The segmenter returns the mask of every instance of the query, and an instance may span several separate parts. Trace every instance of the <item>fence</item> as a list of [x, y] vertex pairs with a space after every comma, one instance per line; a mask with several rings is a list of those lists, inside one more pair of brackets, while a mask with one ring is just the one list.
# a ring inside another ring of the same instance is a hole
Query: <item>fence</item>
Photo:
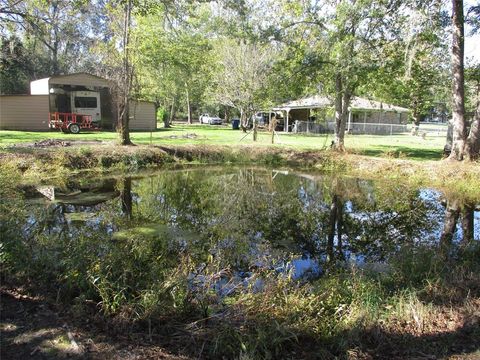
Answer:
[[295, 121], [292, 130], [292, 132], [297, 133], [302, 133], [321, 134], [332, 133], [333, 131], [333, 126], [331, 130], [324, 124], [320, 124], [314, 123], [310, 121], [297, 121], [299, 120]]
[[[364, 134], [385, 135], [404, 134], [411, 133], [415, 135], [426, 136], [446, 136], [447, 126], [438, 125], [434, 126], [427, 124], [422, 124], [417, 128], [411, 124], [397, 124], [375, 123], [350, 123], [349, 127], [347, 123], [346, 131], [351, 134]], [[319, 134], [334, 133], [335, 122], [328, 122], [325, 124], [320, 124], [307, 121], [295, 121], [292, 130], [295, 133]]]
[[[397, 124], [375, 123], [351, 123], [348, 129], [347, 129], [349, 133], [354, 134], [364, 134], [385, 135], [389, 135], [405, 133], [409, 131], [407, 124]], [[332, 121], [332, 131], [334, 124]]]

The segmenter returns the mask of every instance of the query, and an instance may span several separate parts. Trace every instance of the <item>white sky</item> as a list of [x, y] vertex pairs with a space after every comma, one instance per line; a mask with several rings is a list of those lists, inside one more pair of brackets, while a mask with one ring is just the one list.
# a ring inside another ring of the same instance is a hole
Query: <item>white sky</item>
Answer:
[[480, 62], [480, 34], [476, 34], [476, 35], [470, 37], [466, 36], [465, 39], [465, 59], [468, 61], [471, 57], [476, 62]]
[[[473, 36], [469, 36], [471, 29], [470, 27], [466, 25], [465, 30], [465, 58], [468, 65], [468, 60], [471, 59], [475, 62], [480, 63], [480, 33]], [[464, 11], [465, 15], [467, 10], [469, 6], [473, 5], [477, 2], [474, 0], [464, 0]]]

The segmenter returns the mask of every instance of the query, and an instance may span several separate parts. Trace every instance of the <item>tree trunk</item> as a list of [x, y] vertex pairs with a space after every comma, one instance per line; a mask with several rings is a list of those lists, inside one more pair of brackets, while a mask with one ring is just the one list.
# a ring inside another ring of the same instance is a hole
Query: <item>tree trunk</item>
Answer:
[[175, 110], [175, 106], [176, 98], [174, 97], [172, 101], [171, 107], [170, 109], [169, 116], [167, 117], [165, 117], [164, 126], [166, 128], [170, 128], [174, 118]]
[[343, 245], [342, 241], [343, 231], [343, 202], [339, 199], [338, 198], [336, 221], [337, 219], [337, 248], [338, 258], [342, 260], [346, 259], [345, 258], [343, 251]]
[[128, 177], [123, 180], [123, 188], [121, 192], [122, 207], [122, 211], [124, 215], [128, 217], [128, 219], [132, 219], [133, 200], [131, 188], [132, 188], [132, 179]]
[[343, 98], [343, 92], [341, 75], [336, 73], [335, 84], [335, 149], [338, 151], [344, 151], [344, 131], [342, 135], [341, 128], [343, 117], [343, 104], [342, 106]]
[[248, 116], [247, 118], [246, 113], [242, 108], [240, 111], [241, 127], [243, 131], [243, 132], [247, 132], [248, 120]]
[[335, 148], [337, 151], [344, 152], [345, 150], [344, 141], [346, 125], [348, 120], [348, 109], [350, 102], [351, 97], [351, 93], [346, 89], [345, 83], [340, 74], [337, 74], [336, 77], [335, 90], [336, 88], [335, 103]]
[[256, 142], [258, 137], [257, 124], [257, 122], [256, 117], [253, 117], [253, 141]]
[[186, 82], [185, 85], [186, 93], [187, 111], [187, 124], [191, 125], [192, 123], [192, 113], [190, 101], [189, 95], [189, 91]]
[[275, 130], [277, 123], [276, 115], [271, 118], [270, 124], [271, 138], [271, 144], [274, 144], [275, 136]]
[[469, 135], [466, 142], [465, 147], [465, 156], [466, 160], [472, 161], [479, 156], [480, 150], [480, 101], [477, 103], [477, 107], [475, 117], [471, 125]]
[[230, 115], [229, 111], [227, 107], [225, 107], [224, 110], [224, 117], [225, 123], [228, 123], [226, 124], [230, 123]]
[[[53, 46], [51, 46], [52, 56], [51, 55], [52, 67], [52, 75], [59, 75], [60, 73], [60, 68], [58, 58], [59, 46], [59, 42], [60, 40], [58, 34], [57, 27], [55, 24], [51, 24], [53, 25]], [[52, 16], [55, 20], [56, 19], [59, 11], [57, 2], [51, 2], [52, 6]]]
[[466, 246], [473, 242], [474, 238], [474, 207], [472, 206], [466, 205], [462, 210], [462, 216], [461, 223], [463, 236], [462, 241], [462, 246]]
[[465, 143], [466, 138], [465, 119], [464, 92], [464, 27], [463, 0], [452, 0], [453, 17], [452, 15], [453, 29], [452, 64], [453, 82], [452, 90], [453, 100], [452, 112], [453, 134], [452, 149], [449, 158], [460, 161], [463, 160]]
[[412, 110], [412, 116], [414, 125], [418, 128], [420, 124], [420, 115], [417, 101], [414, 101], [413, 107]]
[[123, 44], [123, 67], [121, 95], [119, 107], [119, 119], [120, 125], [118, 130], [119, 132], [121, 145], [131, 145], [129, 130], [129, 104], [131, 80], [131, 72], [129, 58], [129, 50], [130, 30], [131, 22], [132, 0], [128, 0], [125, 5], [124, 14]]
[[334, 260], [334, 248], [333, 250], [335, 233], [337, 218], [337, 208], [338, 206], [337, 195], [333, 195], [333, 197], [330, 209], [329, 224], [329, 230], [327, 238], [326, 254], [327, 256], [327, 263], [332, 263]]
[[457, 222], [459, 218], [459, 212], [460, 214], [459, 207], [457, 201], [452, 201], [448, 200], [446, 206], [445, 219], [443, 231], [441, 235], [439, 243], [442, 254], [446, 257], [449, 252], [451, 248], [452, 242], [456, 227]]

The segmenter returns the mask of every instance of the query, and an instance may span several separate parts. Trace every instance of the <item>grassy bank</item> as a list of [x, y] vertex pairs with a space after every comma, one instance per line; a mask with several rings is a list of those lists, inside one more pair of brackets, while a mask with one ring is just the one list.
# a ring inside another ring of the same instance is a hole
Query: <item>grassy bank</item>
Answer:
[[16, 147], [4, 148], [0, 155], [0, 165], [21, 170], [25, 182], [43, 179], [64, 178], [73, 172], [86, 171], [97, 173], [112, 171], [134, 171], [145, 168], [163, 166], [167, 164], [250, 164], [280, 167], [292, 167], [346, 174], [362, 178], [400, 181], [415, 186], [435, 187], [447, 193], [453, 193], [458, 196], [476, 199], [480, 197], [478, 190], [480, 186], [480, 167], [478, 163], [458, 163], [447, 161], [412, 161], [404, 159], [384, 158], [377, 158], [353, 154], [341, 154], [328, 150], [300, 150], [291, 148], [244, 145], [239, 146], [185, 145], [144, 146], [124, 147], [105, 144], [101, 145], [87, 145], [74, 146]]
[[[241, 131], [232, 130], [226, 126], [188, 125], [176, 125], [170, 129], [162, 129], [152, 132], [133, 132], [131, 136], [134, 143], [144, 145], [150, 144], [155, 145], [175, 146], [180, 145], [243, 146], [269, 147], [293, 150], [316, 150], [328, 148], [333, 139], [331, 135], [310, 136], [279, 132], [274, 145], [271, 145], [271, 134], [264, 132], [260, 132], [258, 142], [253, 142], [251, 134], [247, 136]], [[441, 159], [445, 139], [443, 135], [433, 134], [424, 138], [407, 134], [402, 134], [389, 136], [371, 135], [347, 135], [345, 140], [347, 148], [353, 153], [377, 157], [398, 158], [404, 158], [416, 160], [432, 160]], [[117, 134], [113, 132], [98, 132], [82, 133], [78, 135], [66, 134], [59, 132], [33, 132], [11, 131], [0, 131], [0, 147], [24, 143], [41, 141], [47, 139], [58, 139], [68, 141], [93, 141], [116, 142]]]

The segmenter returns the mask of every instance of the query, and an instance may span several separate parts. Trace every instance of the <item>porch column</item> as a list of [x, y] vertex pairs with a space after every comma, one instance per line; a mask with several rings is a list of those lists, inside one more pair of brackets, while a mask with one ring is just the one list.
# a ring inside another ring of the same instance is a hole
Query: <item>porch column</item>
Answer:
[[289, 122], [289, 115], [290, 109], [287, 109], [286, 112], [284, 127], [284, 132], [287, 132], [288, 134]]
[[350, 133], [351, 128], [352, 112], [351, 110], [349, 111], [348, 120], [347, 133]]

